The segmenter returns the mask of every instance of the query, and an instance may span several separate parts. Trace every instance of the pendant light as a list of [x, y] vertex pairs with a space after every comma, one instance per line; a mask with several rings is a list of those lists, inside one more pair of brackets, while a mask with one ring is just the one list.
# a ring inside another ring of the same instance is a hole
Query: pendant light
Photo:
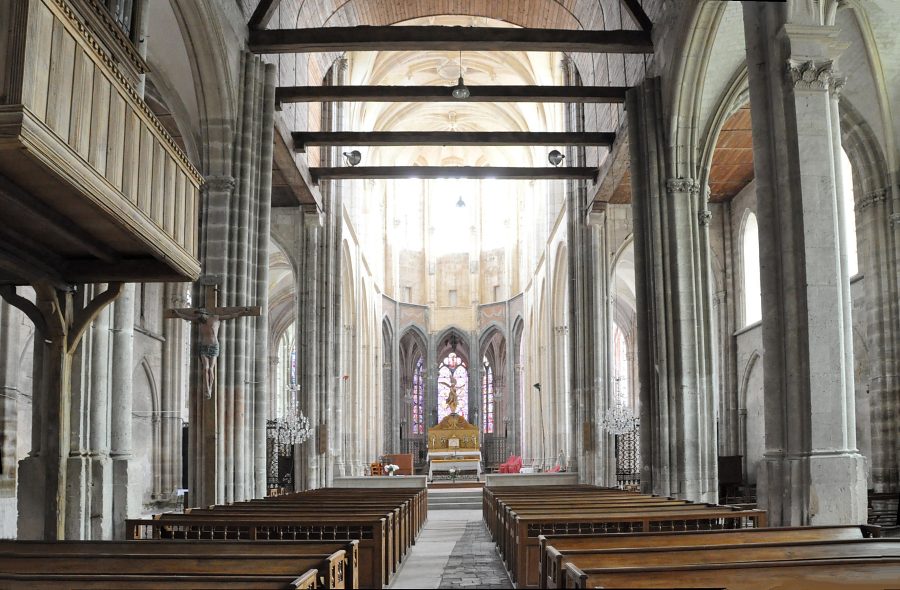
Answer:
[[464, 100], [470, 98], [470, 91], [466, 86], [463, 79], [461, 56], [461, 49], [459, 55], [459, 76], [457, 85], [453, 87], [451, 93], [454, 98], [460, 100]]

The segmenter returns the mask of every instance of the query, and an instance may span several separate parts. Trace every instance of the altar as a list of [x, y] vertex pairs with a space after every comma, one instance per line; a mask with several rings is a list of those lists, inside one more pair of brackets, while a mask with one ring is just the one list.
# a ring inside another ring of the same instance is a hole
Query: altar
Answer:
[[435, 454], [428, 453], [429, 468], [428, 477], [433, 482], [436, 472], [440, 475], [449, 474], [451, 470], [455, 468], [458, 477], [464, 477], [474, 472], [477, 479], [480, 479], [482, 472], [482, 460], [480, 452], [461, 455], [439, 453]]
[[429, 429], [427, 437], [428, 451], [426, 457], [429, 463], [428, 478], [433, 481], [436, 475], [441, 476], [448, 476], [454, 479], [458, 477], [462, 478], [473, 475], [476, 479], [480, 479], [483, 471], [478, 428], [470, 423], [462, 416], [454, 412], [444, 417], [439, 424]]

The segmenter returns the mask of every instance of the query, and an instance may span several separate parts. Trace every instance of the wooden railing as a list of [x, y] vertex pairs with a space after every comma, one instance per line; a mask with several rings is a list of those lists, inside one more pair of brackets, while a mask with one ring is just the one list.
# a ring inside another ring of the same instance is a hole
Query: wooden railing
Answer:
[[[12, 0], [0, 9], [0, 20], [12, 25], [0, 35], [7, 34], [0, 90], [0, 174], [39, 202], [47, 219], [66, 220], [80, 232], [85, 251], [74, 253], [62, 272], [65, 280], [192, 280], [199, 275], [197, 232], [201, 177], [136, 92], [131, 83], [66, 0]], [[54, 249], [53, 239], [37, 236], [34, 249]], [[31, 235], [30, 227], [22, 227], [22, 234]]]

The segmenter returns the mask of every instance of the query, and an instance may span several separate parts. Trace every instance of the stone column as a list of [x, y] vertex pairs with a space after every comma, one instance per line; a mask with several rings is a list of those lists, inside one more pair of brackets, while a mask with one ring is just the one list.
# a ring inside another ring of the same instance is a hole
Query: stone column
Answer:
[[649, 492], [708, 502], [717, 500], [716, 429], [711, 370], [708, 273], [705, 196], [701, 197], [697, 182], [689, 178], [667, 178], [668, 163], [662, 123], [662, 109], [658, 79], [650, 78], [628, 92], [627, 103], [631, 155], [632, 203], [634, 218], [638, 345], [641, 388], [641, 424], [642, 488]]
[[606, 206], [594, 206], [588, 215], [589, 241], [591, 251], [595, 253], [592, 268], [593, 279], [589, 287], [590, 298], [597, 314], [593, 327], [587, 335], [590, 363], [596, 368], [593, 380], [582, 391], [582, 406], [579, 437], [584, 450], [584, 459], [579, 470], [585, 473], [584, 482], [599, 485], [615, 485], [614, 438], [601, 431], [600, 422], [607, 408], [607, 386], [609, 379], [608, 347], [611, 330], [609, 309], [610, 269], [609, 262], [608, 229], [609, 219]]
[[2, 449], [0, 469], [3, 475], [0, 481], [0, 494], [14, 496], [16, 492], [16, 464], [18, 432], [17, 425], [17, 407], [22, 393], [19, 389], [20, 361], [20, 314], [8, 303], [0, 298], [0, 428]]
[[[860, 252], [860, 269], [865, 277], [866, 335], [868, 341], [870, 366], [868, 379], [869, 415], [860, 417], [871, 421], [872, 446], [869, 461], [871, 485], [877, 493], [896, 491], [900, 485], [900, 474], [898, 470], [898, 452], [900, 445], [900, 344], [898, 337], [900, 333], [900, 288], [893, 276], [898, 253], [891, 236], [890, 199], [890, 188], [877, 188], [866, 193], [856, 203], [856, 220], [860, 235], [866, 235], [867, 248]], [[894, 225], [900, 227], [900, 220]]]
[[[164, 498], [172, 498], [178, 488], [182, 488], [182, 421], [183, 393], [186, 385], [185, 372], [185, 362], [190, 360], [185, 355], [186, 332], [189, 328], [184, 321], [176, 319], [163, 320], [163, 335], [165, 339], [163, 346], [162, 361], [161, 413], [160, 420], [161, 468], [159, 490]], [[164, 288], [164, 309], [187, 307], [186, 292], [188, 286], [184, 283], [167, 283]]]
[[[315, 426], [318, 406], [317, 392], [321, 384], [318, 372], [319, 358], [322, 353], [320, 311], [322, 305], [320, 283], [320, 259], [323, 228], [323, 216], [313, 207], [303, 211], [304, 238], [301, 258], [303, 267], [298, 273], [299, 289], [299, 312], [298, 321], [301, 331], [298, 342], [298, 354], [301, 359], [299, 380], [300, 388], [300, 408]], [[298, 489], [309, 489], [314, 487], [318, 477], [318, 464], [315, 452], [315, 440], [310, 440], [295, 449], [295, 454], [303, 471], [295, 469], [295, 486], [299, 485]]]
[[[208, 400], [202, 392], [202, 382], [197, 355], [192, 353], [188, 392], [189, 398], [189, 489], [187, 502], [189, 506], [202, 506], [224, 502], [224, 438], [219, 434], [224, 422], [224, 407], [221, 412], [217, 394]], [[201, 256], [206, 274], [223, 276], [228, 265], [227, 248], [229, 217], [229, 203], [235, 187], [235, 179], [230, 176], [208, 176], [203, 186], [203, 216], [202, 223]], [[194, 287], [192, 299], [195, 305], [202, 305], [202, 288]], [[197, 351], [197, 330], [192, 324], [191, 333], [191, 351]], [[224, 374], [221, 361], [217, 367], [217, 392], [220, 388]], [[220, 340], [227, 325], [225, 321], [220, 328]]]
[[253, 497], [264, 497], [266, 493], [267, 458], [266, 453], [266, 422], [269, 415], [268, 403], [269, 395], [268, 387], [269, 327], [268, 313], [269, 265], [269, 245], [271, 238], [271, 203], [274, 118], [274, 96], [276, 76], [276, 67], [272, 64], [266, 64], [264, 73], [263, 106], [259, 185], [257, 242], [256, 247], [256, 272], [254, 288], [257, 302], [264, 314], [257, 319], [253, 336], [255, 341], [254, 360], [254, 386], [252, 438], [252, 485], [248, 486], [248, 493]]
[[109, 454], [112, 461], [112, 512], [114, 524], [113, 536], [124, 539], [126, 519], [137, 517], [141, 509], [141, 490], [137, 484], [137, 473], [132, 463], [133, 453], [133, 413], [133, 378], [134, 302], [135, 284], [129, 283], [123, 286], [122, 293], [113, 308], [112, 329], [112, 368], [110, 405]]
[[839, 125], [831, 106], [834, 76], [831, 63], [837, 52], [837, 30], [821, 21], [822, 15], [812, 4], [770, 5], [744, 3], [745, 32], [753, 119], [754, 161], [757, 184], [761, 274], [764, 305], [762, 325], [765, 362], [764, 384], [766, 453], [758, 474], [758, 496], [773, 525], [857, 524], [866, 521], [866, 484], [864, 458], [856, 450], [854, 386], [848, 274], [840, 220], [834, 143]]

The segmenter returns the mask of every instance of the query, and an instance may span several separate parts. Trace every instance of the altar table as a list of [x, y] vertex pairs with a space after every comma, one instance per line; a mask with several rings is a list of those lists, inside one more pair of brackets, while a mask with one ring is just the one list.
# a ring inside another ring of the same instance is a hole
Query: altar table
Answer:
[[429, 464], [429, 479], [434, 480], [434, 471], [444, 472], [449, 471], [450, 467], [455, 467], [458, 472], [464, 471], [475, 471], [479, 480], [482, 472], [480, 459], [475, 457], [469, 458], [458, 457], [460, 458], [436, 459], [432, 459]]

